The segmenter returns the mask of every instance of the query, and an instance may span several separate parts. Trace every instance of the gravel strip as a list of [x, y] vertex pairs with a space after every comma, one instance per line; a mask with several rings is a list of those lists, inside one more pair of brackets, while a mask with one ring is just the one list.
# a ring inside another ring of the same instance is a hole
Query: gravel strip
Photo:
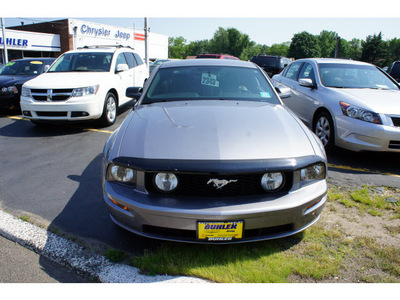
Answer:
[[208, 281], [196, 278], [188, 277], [182, 277], [163, 275], [151, 276], [141, 275], [138, 268], [127, 265], [112, 263], [102, 256], [80, 246], [73, 242], [15, 217], [0, 210], [0, 235], [36, 252], [68, 268], [85, 277], [94, 279], [97, 281], [107, 283], [207, 283]]

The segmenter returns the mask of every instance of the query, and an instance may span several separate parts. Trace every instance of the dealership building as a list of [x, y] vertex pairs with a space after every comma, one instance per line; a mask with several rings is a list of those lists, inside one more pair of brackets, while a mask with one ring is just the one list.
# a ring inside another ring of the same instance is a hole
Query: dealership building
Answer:
[[[64, 52], [86, 46], [92, 46], [101, 45], [105, 46], [116, 45], [131, 46], [144, 60], [145, 56], [145, 34], [144, 30], [116, 26], [96, 23], [75, 19], [65, 19], [47, 22], [9, 27], [5, 28], [5, 38], [0, 33], [0, 62], [4, 63], [4, 44], [5, 42], [9, 61], [27, 57], [57, 57]], [[168, 36], [151, 32], [149, 32], [147, 41], [148, 47], [148, 55], [149, 59], [164, 59], [168, 58]]]

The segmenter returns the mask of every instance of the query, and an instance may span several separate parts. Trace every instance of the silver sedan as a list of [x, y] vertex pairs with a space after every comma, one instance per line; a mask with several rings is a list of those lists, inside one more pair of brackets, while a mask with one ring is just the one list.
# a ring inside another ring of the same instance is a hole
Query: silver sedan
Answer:
[[144, 90], [137, 88], [128, 89], [127, 94], [139, 100], [118, 130], [109, 139], [104, 147], [103, 166], [103, 197], [111, 213], [111, 219], [118, 225], [134, 233], [151, 238], [198, 243], [231, 243], [255, 241], [282, 237], [298, 233], [317, 221], [326, 201], [327, 188], [326, 175], [326, 156], [322, 143], [292, 112], [283, 105], [276, 91], [263, 71], [253, 63], [229, 60], [210, 60], [204, 59], [163, 63], [151, 76]]
[[356, 61], [336, 59], [323, 59], [301, 59], [294, 62], [281, 73], [273, 77], [274, 86], [292, 89], [291, 95], [283, 99], [284, 104], [288, 106], [304, 123], [318, 135], [327, 150], [332, 149], [334, 145], [354, 151], [377, 151], [400, 152], [400, 85], [382, 70], [373, 65]]

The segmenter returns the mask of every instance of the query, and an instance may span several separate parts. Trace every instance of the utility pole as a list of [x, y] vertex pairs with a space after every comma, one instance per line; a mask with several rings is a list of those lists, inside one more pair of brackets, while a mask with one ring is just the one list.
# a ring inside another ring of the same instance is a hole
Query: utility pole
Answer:
[[2, 36], [3, 42], [3, 47], [4, 59], [3, 63], [6, 64], [8, 63], [8, 55], [6, 43], [6, 39], [5, 30], [4, 19], [5, 18], [1, 17]]
[[145, 23], [145, 29], [144, 27], [145, 36], [145, 62], [147, 66], [148, 67], [149, 67], [149, 63], [148, 50], [148, 22], [147, 18], [144, 19]]
[[337, 58], [339, 56], [339, 52], [338, 50], [340, 49], [338, 49], [340, 38], [336, 32], [336, 35], [334, 39], [336, 41], [335, 46], [335, 56], [333, 57]]

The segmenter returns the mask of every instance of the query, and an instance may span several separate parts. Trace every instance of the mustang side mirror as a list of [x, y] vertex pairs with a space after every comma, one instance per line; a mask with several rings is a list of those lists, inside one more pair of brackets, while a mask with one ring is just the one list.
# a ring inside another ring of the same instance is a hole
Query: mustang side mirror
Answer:
[[130, 87], [126, 89], [126, 97], [133, 98], [137, 100], [139, 99], [143, 91], [143, 88], [141, 87]]

